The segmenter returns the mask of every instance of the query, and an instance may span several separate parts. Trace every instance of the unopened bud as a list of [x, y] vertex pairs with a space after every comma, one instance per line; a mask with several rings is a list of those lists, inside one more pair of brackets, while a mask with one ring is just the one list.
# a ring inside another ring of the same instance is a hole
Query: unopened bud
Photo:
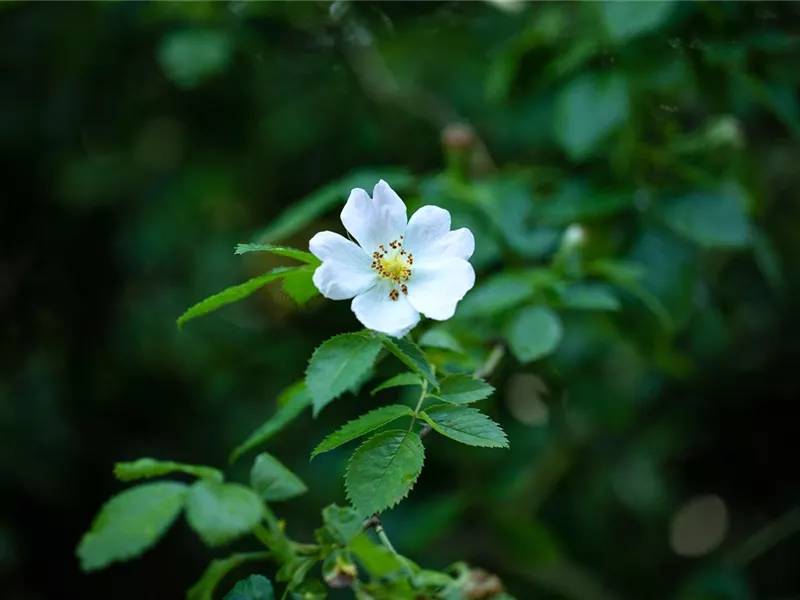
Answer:
[[455, 123], [446, 126], [442, 131], [441, 136], [442, 144], [446, 150], [451, 150], [464, 151], [470, 149], [474, 143], [476, 138], [474, 131], [469, 125], [459, 123]]
[[357, 568], [355, 564], [346, 560], [342, 555], [337, 553], [329, 558], [326, 562], [323, 569], [323, 576], [326, 583], [329, 587], [336, 589], [348, 588], [352, 586], [357, 576]]
[[730, 146], [738, 148], [743, 146], [744, 138], [739, 121], [734, 117], [728, 115], [724, 115], [716, 119], [707, 126], [707, 129], [704, 137], [709, 140], [712, 144], [722, 146]]
[[562, 238], [562, 246], [568, 248], [572, 248], [580, 246], [585, 242], [587, 235], [585, 229], [580, 224], [574, 223], [569, 225], [565, 231]]

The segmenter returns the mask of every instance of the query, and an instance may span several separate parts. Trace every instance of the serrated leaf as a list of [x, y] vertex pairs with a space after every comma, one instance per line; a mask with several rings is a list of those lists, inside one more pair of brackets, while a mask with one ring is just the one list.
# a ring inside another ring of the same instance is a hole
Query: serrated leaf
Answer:
[[507, 437], [500, 426], [478, 410], [470, 407], [441, 404], [432, 407], [423, 412], [421, 416], [434, 430], [452, 439], [471, 446], [498, 448], [508, 448]]
[[589, 73], [570, 80], [567, 85], [556, 98], [555, 137], [570, 157], [575, 160], [583, 159], [593, 152], [606, 137], [627, 119], [630, 111], [626, 79], [619, 74], [601, 75]]
[[446, 377], [442, 380], [440, 389], [436, 397], [450, 404], [467, 404], [485, 399], [493, 393], [495, 388], [482, 379], [468, 374], [458, 374]]
[[418, 346], [408, 339], [402, 338], [395, 338], [382, 334], [376, 334], [376, 336], [386, 348], [406, 365], [425, 379], [434, 387], [438, 389], [438, 382], [434, 374], [433, 368], [428, 361], [423, 352]]
[[103, 505], [93, 522], [90, 529], [82, 538], [76, 551], [83, 571], [91, 571], [103, 568], [114, 562], [128, 560], [140, 555], [154, 545], [169, 528], [178, 516], [183, 507], [188, 488], [185, 484], [178, 482], [155, 482], [140, 485], [126, 490], [114, 496]]
[[177, 320], [177, 325], [179, 329], [187, 322], [224, 306], [243, 299], [249, 296], [265, 285], [279, 279], [289, 273], [294, 271], [298, 267], [280, 267], [260, 276], [251, 279], [244, 283], [230, 287], [216, 294], [205, 299], [186, 310]]
[[245, 486], [231, 483], [223, 484], [206, 480], [197, 481], [191, 488], [186, 503], [186, 516], [189, 524], [208, 546], [217, 546], [229, 542], [248, 532], [261, 522], [262, 514], [262, 502], [254, 492]]
[[187, 592], [187, 600], [213, 600], [214, 596], [214, 592], [221, 581], [229, 572], [247, 562], [257, 560], [267, 560], [273, 555], [269, 552], [254, 552], [248, 553], [235, 554], [223, 559], [216, 559], [212, 560], [200, 578]]
[[262, 499], [268, 502], [285, 500], [304, 494], [308, 489], [304, 482], [278, 460], [268, 453], [261, 453], [256, 458], [252, 467], [250, 477], [251, 486]]
[[424, 458], [424, 448], [418, 435], [414, 432], [398, 430], [391, 430], [375, 434], [356, 449], [348, 464], [345, 479], [347, 495], [354, 507], [363, 515], [371, 515], [392, 507], [405, 497], [414, 485], [422, 469]]
[[354, 172], [317, 190], [304, 198], [296, 201], [266, 228], [256, 236], [257, 242], [270, 243], [285, 239], [296, 233], [335, 206], [344, 203], [353, 188], [363, 188], [371, 192], [373, 186], [382, 178], [388, 182], [397, 193], [410, 186], [414, 178], [406, 168], [386, 167], [380, 170], [370, 171], [363, 170]]
[[229, 461], [233, 462], [246, 452], [264, 443], [280, 431], [301, 414], [303, 410], [311, 404], [311, 397], [303, 381], [294, 384], [282, 392], [278, 399], [278, 408], [274, 415], [251, 434], [244, 443], [243, 443], [232, 452]]
[[191, 465], [169, 461], [161, 461], [150, 458], [142, 458], [132, 462], [116, 463], [114, 470], [115, 476], [121, 481], [128, 481], [146, 478], [157, 477], [176, 472], [185, 473], [199, 478], [210, 479], [222, 482], [224, 478], [223, 473], [217, 469], [205, 466]]
[[405, 386], [422, 385], [422, 381], [419, 376], [413, 373], [401, 373], [392, 377], [373, 389], [369, 394], [373, 396], [380, 391], [391, 388]]
[[311, 358], [306, 373], [306, 384], [311, 394], [314, 417], [318, 414], [325, 406], [360, 381], [364, 374], [370, 370], [375, 359], [380, 351], [381, 346], [379, 341], [363, 333], [352, 333], [337, 336], [328, 340], [316, 349]]
[[269, 244], [245, 243], [239, 243], [235, 249], [235, 254], [240, 255], [252, 252], [268, 252], [273, 254], [290, 258], [315, 266], [322, 264], [319, 259], [309, 252], [298, 250], [293, 248]]
[[606, 0], [598, 4], [605, 27], [611, 39], [616, 42], [621, 42], [659, 28], [669, 19], [673, 11], [674, 5], [671, 0], [652, 0], [644, 2], [620, 2], [616, 0]]
[[308, 266], [298, 268], [297, 270], [284, 276], [282, 283], [284, 291], [301, 307], [313, 298], [321, 293], [313, 283], [313, 275], [315, 267]]
[[694, 193], [664, 202], [659, 211], [664, 221], [674, 232], [703, 246], [711, 248], [741, 248], [750, 245], [752, 240], [751, 228], [744, 209], [744, 201], [739, 190], [733, 188], [715, 193]]
[[616, 311], [620, 309], [621, 305], [619, 299], [609, 287], [601, 284], [583, 283], [578, 283], [567, 286], [563, 291], [561, 299], [564, 307], [568, 308], [584, 310], [595, 310]]
[[556, 349], [563, 336], [563, 327], [559, 316], [547, 307], [525, 307], [516, 313], [506, 326], [506, 335], [512, 352], [521, 363], [528, 363], [548, 355]]
[[388, 405], [373, 410], [346, 424], [336, 431], [325, 438], [313, 451], [311, 455], [312, 459], [319, 454], [329, 451], [404, 416], [413, 416], [413, 412], [409, 407], [401, 405]]
[[352, 507], [343, 507], [333, 504], [324, 508], [322, 512], [323, 521], [325, 525], [335, 541], [342, 546], [346, 546], [356, 538], [362, 532], [363, 518]]
[[423, 347], [430, 347], [448, 350], [458, 353], [464, 353], [464, 349], [455, 337], [447, 331], [441, 328], [434, 328], [425, 332], [421, 337], [418, 344]]
[[275, 600], [274, 591], [272, 583], [265, 577], [261, 575], [251, 575], [237, 582], [233, 589], [225, 595], [224, 600]]

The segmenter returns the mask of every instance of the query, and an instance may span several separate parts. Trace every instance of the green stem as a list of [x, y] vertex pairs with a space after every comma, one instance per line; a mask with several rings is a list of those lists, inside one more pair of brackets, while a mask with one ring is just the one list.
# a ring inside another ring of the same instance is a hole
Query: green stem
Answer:
[[414, 573], [407, 561], [403, 556], [399, 554], [389, 539], [381, 523], [377, 523], [374, 527], [375, 532], [380, 540], [386, 547], [403, 565], [408, 573], [409, 577], [413, 577]]
[[420, 414], [423, 403], [427, 393], [427, 381], [422, 379], [421, 392], [417, 405], [414, 410], [414, 412], [408, 431], [411, 432], [414, 426], [414, 425]]

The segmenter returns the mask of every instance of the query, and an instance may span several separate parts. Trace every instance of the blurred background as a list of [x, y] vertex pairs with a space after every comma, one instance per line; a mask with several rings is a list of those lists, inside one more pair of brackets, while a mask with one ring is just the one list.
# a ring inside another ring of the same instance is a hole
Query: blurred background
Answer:
[[[399, 550], [431, 568], [462, 559], [496, 573], [518, 599], [800, 599], [798, 444], [792, 408], [798, 401], [800, 212], [800, 104], [800, 4], [785, 2], [514, 3], [510, 2], [233, 2], [1, 3], [0, 8], [0, 139], [4, 188], [0, 226], [0, 597], [15, 600], [55, 598], [179, 598], [213, 557], [182, 521], [143, 559], [82, 575], [73, 550], [102, 502], [124, 487], [112, 475], [113, 462], [147, 456], [225, 467], [227, 454], [274, 411], [276, 394], [301, 376], [311, 352], [325, 337], [359, 327], [347, 305], [317, 299], [297, 308], [278, 285], [176, 330], [175, 317], [205, 296], [283, 263], [263, 255], [233, 256], [236, 242], [277, 241], [304, 249], [315, 231], [340, 228], [338, 212], [350, 189], [386, 179], [412, 205], [443, 205], [476, 233], [478, 282], [495, 282], [451, 324], [455, 336], [485, 318], [484, 343], [505, 343], [492, 324], [516, 292], [496, 277], [556, 260], [576, 280], [599, 275], [615, 294], [556, 303], [564, 335], [550, 356], [523, 366], [507, 353], [491, 380], [499, 391], [486, 408], [510, 434], [510, 452], [471, 450], [443, 439], [431, 440], [423, 476], [407, 501], [383, 520]], [[298, 538], [311, 533], [325, 504], [345, 501], [342, 480], [348, 449], [308, 462], [308, 452], [328, 432], [376, 403], [366, 393], [332, 405], [315, 421], [307, 414], [268, 448], [310, 485], [310, 493], [277, 509]], [[245, 480], [251, 457], [234, 464], [230, 478]]]

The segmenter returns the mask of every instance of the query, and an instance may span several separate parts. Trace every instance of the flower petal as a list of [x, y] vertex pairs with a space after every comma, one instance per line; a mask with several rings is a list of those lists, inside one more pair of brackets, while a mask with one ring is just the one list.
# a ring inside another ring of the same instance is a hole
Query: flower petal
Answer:
[[367, 291], [355, 297], [352, 302], [351, 307], [359, 321], [367, 328], [395, 337], [402, 337], [412, 329], [420, 321], [420, 315], [409, 302], [406, 296], [401, 293], [396, 300], [392, 300], [389, 295], [393, 287], [390, 282], [382, 281]]
[[429, 254], [432, 246], [450, 231], [451, 220], [450, 213], [446, 210], [436, 206], [429, 205], [419, 208], [410, 219], [404, 235], [403, 248], [414, 255], [415, 260]]
[[414, 268], [412, 276], [407, 282], [408, 292], [408, 300], [414, 308], [429, 318], [437, 320], [445, 320], [450, 318], [454, 315], [457, 304], [473, 286], [475, 281], [475, 275], [472, 265], [465, 260], [458, 258], [449, 258], [438, 261], [425, 263]]
[[371, 268], [371, 258], [356, 244], [333, 232], [324, 231], [315, 235], [309, 242], [309, 249], [316, 257], [322, 260], [323, 264], [316, 269], [313, 276], [313, 281], [315, 285], [326, 298], [337, 300], [349, 299], [367, 290], [378, 281], [377, 273]]
[[448, 232], [447, 234], [435, 242], [429, 249], [430, 256], [438, 259], [451, 258], [459, 258], [467, 261], [475, 251], [475, 241], [472, 232], [466, 228], [460, 228], [460, 229]]
[[405, 229], [407, 221], [407, 214], [405, 204], [386, 182], [382, 180], [374, 188], [372, 200], [363, 189], [357, 188], [352, 191], [344, 208], [341, 213], [341, 219], [344, 226], [369, 255], [378, 248], [381, 243], [385, 245], [394, 240], [398, 239]]

